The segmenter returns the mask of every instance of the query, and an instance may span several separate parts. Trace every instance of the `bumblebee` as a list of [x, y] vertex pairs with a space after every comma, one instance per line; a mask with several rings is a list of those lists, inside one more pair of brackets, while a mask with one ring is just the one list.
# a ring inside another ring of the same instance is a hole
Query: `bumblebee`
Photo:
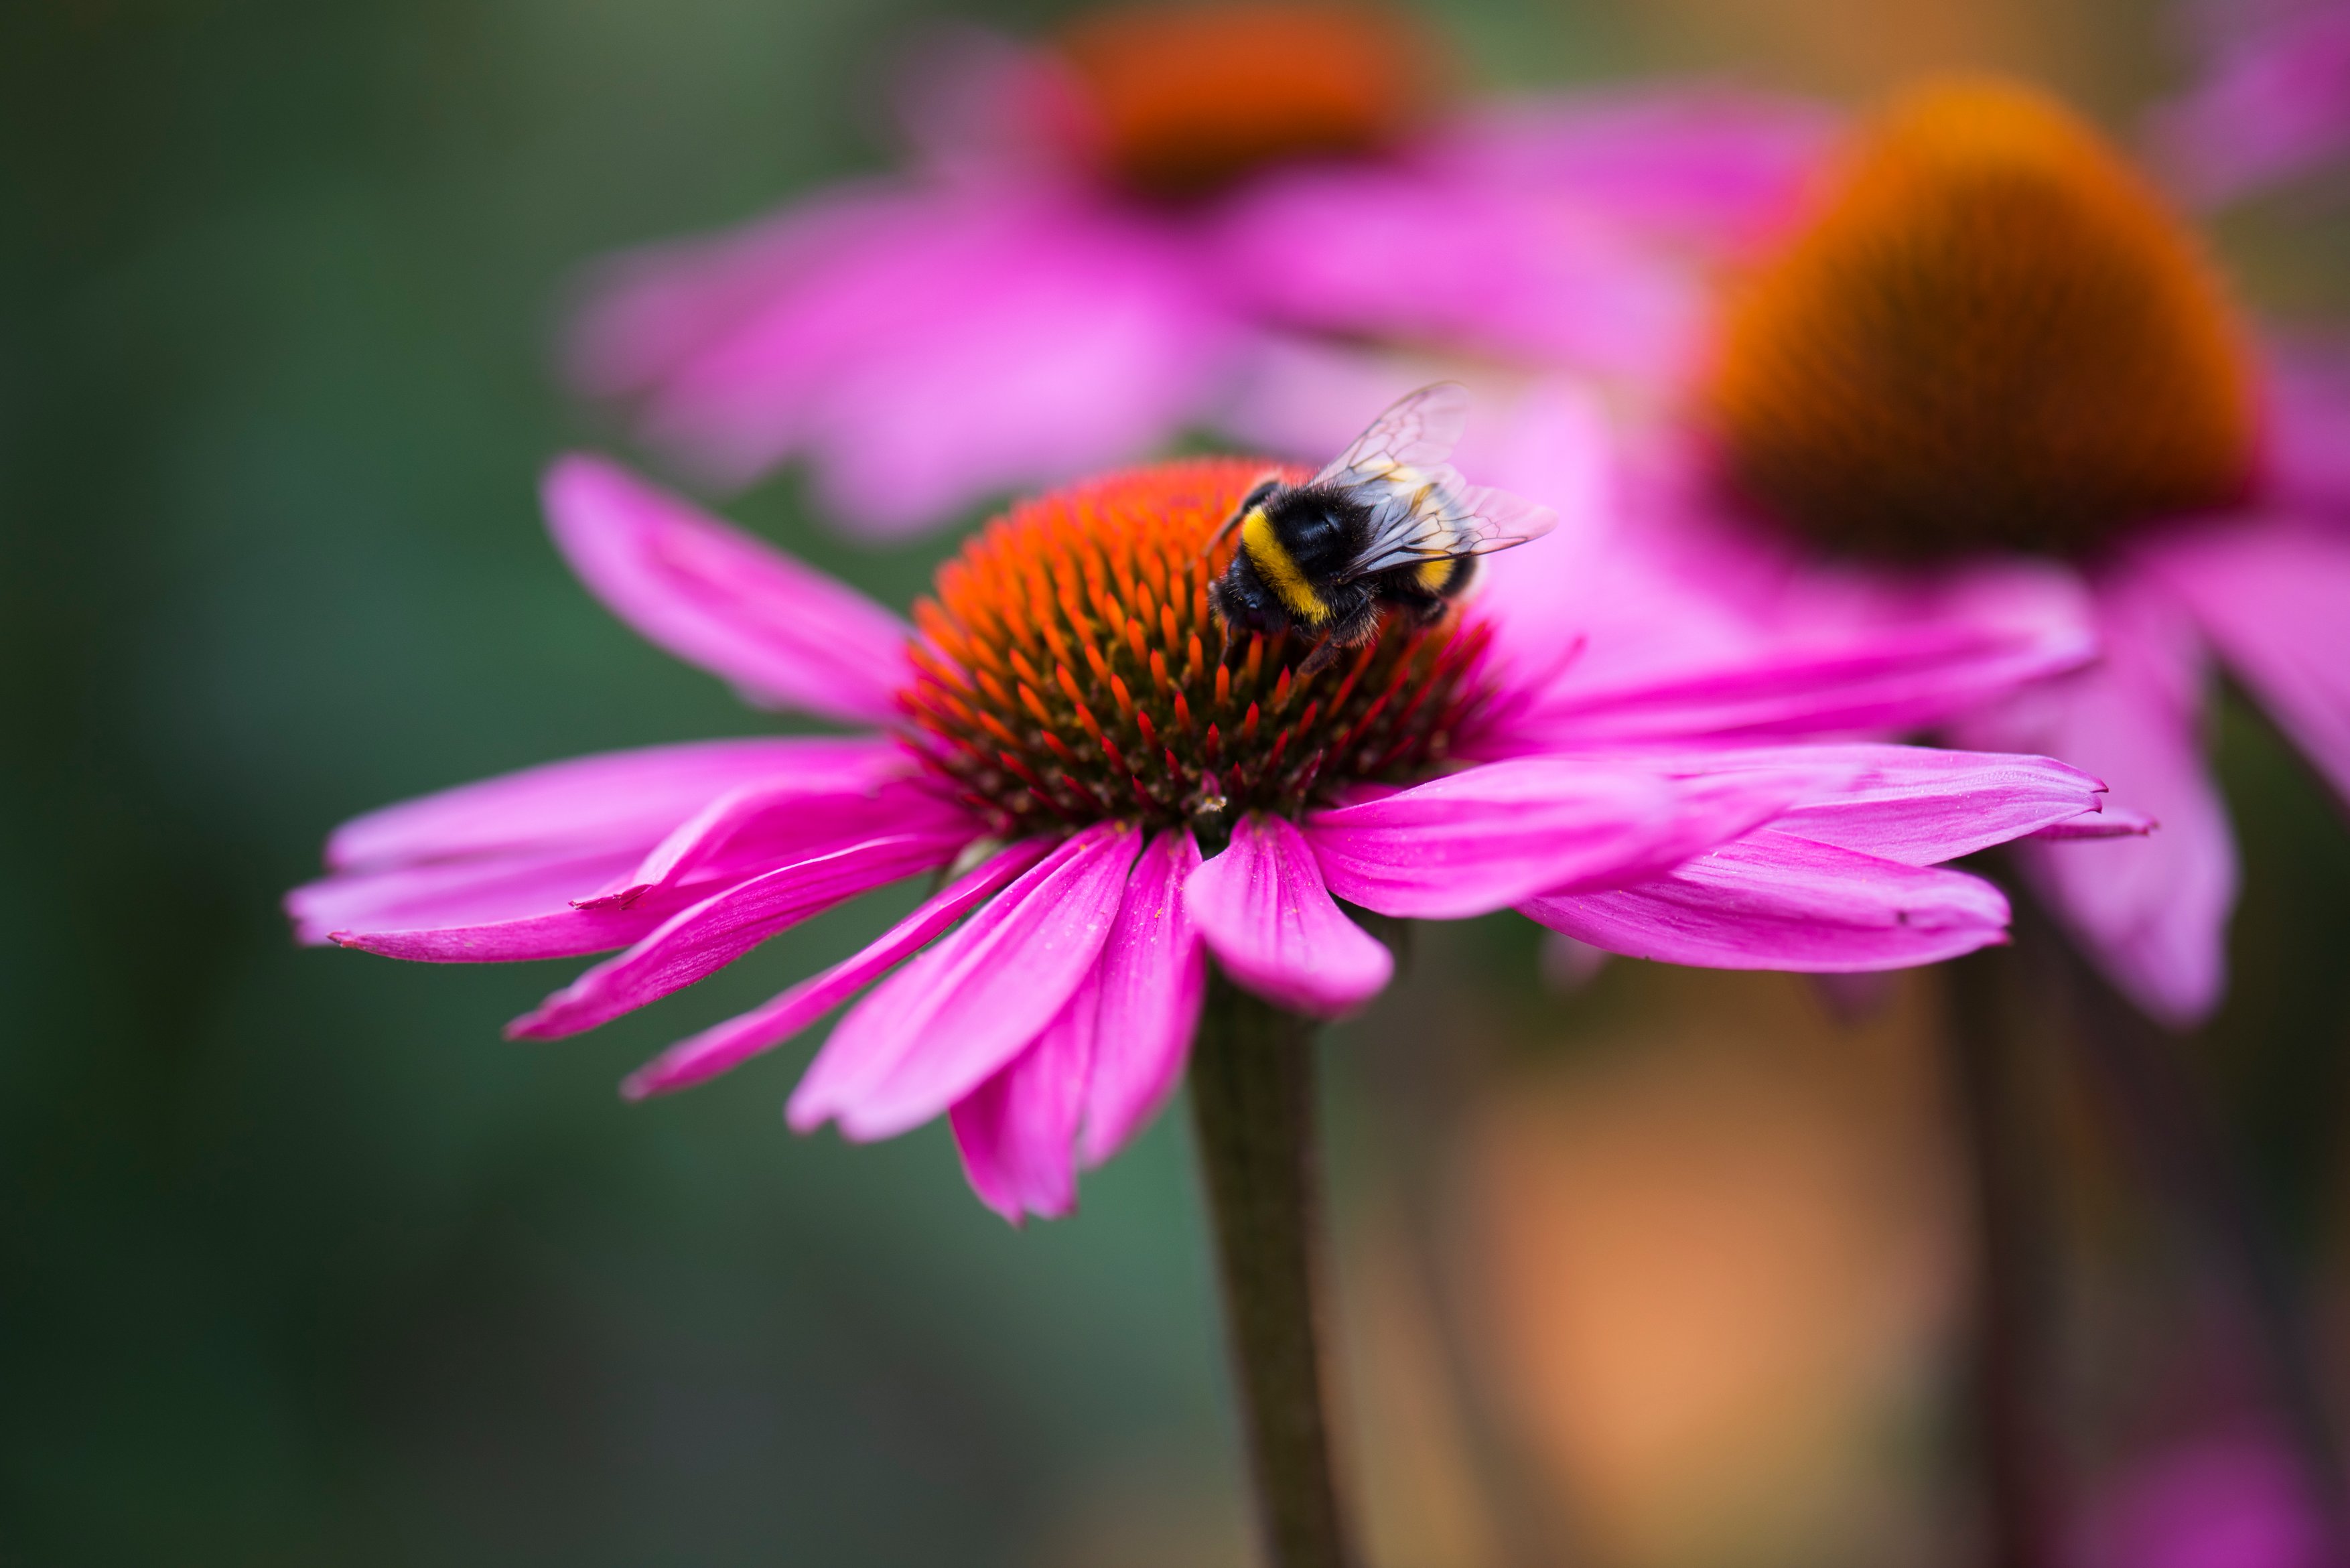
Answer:
[[1505, 493], [1470, 486], [1447, 461], [1465, 421], [1470, 397], [1465, 387], [1447, 381], [1421, 389], [1394, 403], [1341, 455], [1302, 486], [1270, 478], [1251, 490], [1215, 538], [1239, 531], [1239, 547], [1209, 594], [1212, 608], [1231, 632], [1274, 634], [1295, 628], [1319, 640], [1301, 669], [1309, 674], [1377, 636], [1385, 612], [1392, 610], [1425, 622], [1438, 619], [1473, 579], [1475, 557], [1537, 538], [1556, 524], [1555, 513]]

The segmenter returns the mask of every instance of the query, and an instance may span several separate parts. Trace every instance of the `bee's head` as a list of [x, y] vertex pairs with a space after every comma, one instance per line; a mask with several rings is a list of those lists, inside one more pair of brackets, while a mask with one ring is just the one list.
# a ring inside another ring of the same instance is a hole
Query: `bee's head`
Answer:
[[1219, 619], [1236, 633], [1262, 633], [1271, 636], [1287, 628], [1292, 621], [1243, 549], [1236, 551], [1224, 573], [1209, 585], [1209, 603]]

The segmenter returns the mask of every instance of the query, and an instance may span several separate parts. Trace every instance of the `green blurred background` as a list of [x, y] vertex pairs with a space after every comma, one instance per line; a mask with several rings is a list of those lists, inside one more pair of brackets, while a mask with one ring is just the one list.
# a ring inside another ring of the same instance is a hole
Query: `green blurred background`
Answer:
[[[1111, 1563], [1227, 1560], [1242, 1518], [1204, 1261], [1178, 1117], [1087, 1184], [1080, 1219], [1014, 1233], [964, 1191], [943, 1126], [872, 1148], [785, 1135], [778, 1106], [806, 1045], [693, 1095], [629, 1110], [613, 1085], [652, 1049], [771, 992], [899, 911], [865, 906], [817, 922], [662, 1007], [560, 1046], [502, 1044], [496, 1031], [577, 966], [432, 969], [292, 948], [276, 907], [336, 821], [385, 801], [570, 753], [756, 729], [716, 683], [640, 644], [576, 587], [544, 541], [532, 494], [537, 467], [564, 445], [609, 440], [553, 389], [551, 330], [568, 269], [608, 247], [738, 218], [832, 174], [887, 161], [877, 77], [890, 44], [931, 9], [870, 0], [23, 0], [0, 13], [0, 846], [8, 872], [0, 909], [0, 1560], [12, 1563]], [[2252, 869], [2241, 950], [2259, 992], [2223, 1024], [2233, 1097], [2269, 1194], [2313, 1249], [2332, 1183], [2350, 860], [2337, 818], [2255, 722], [2231, 726], [2230, 768]], [[1680, 3], [1649, 14], [1480, 0], [1441, 18], [1489, 78], [1583, 79], [1645, 64], [1730, 60], [1841, 92], [1945, 48], [1929, 31], [1847, 57], [1848, 26], [1779, 27], [1769, 5]], [[925, 579], [935, 552], [858, 553], [815, 525], [787, 478], [750, 496], [735, 514], [880, 596], [901, 602]], [[2090, 98], [2116, 101], [2161, 57], [2151, 25], [2111, 6], [2068, 9], [2057, 48]], [[2321, 302], [2328, 266], [2258, 235], [2247, 243], [2282, 298]], [[958, 9], [1024, 29], [1058, 12], [1008, 4]]]

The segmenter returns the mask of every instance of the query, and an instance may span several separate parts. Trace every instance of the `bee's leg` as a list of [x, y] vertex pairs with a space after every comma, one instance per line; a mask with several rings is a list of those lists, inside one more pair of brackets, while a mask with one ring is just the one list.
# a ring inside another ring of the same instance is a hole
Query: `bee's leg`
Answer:
[[1334, 662], [1339, 653], [1364, 646], [1378, 638], [1382, 608], [1379, 601], [1367, 595], [1354, 608], [1344, 613], [1327, 626], [1323, 639], [1299, 669], [1301, 676], [1314, 673]]

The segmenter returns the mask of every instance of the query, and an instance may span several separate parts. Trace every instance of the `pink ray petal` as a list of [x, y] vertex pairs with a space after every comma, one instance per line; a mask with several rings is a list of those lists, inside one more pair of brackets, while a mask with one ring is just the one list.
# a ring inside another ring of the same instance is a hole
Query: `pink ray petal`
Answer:
[[579, 576], [614, 613], [658, 646], [730, 680], [749, 701], [851, 722], [887, 723], [895, 720], [895, 694], [910, 674], [905, 650], [910, 630], [897, 617], [860, 594], [598, 458], [574, 453], [552, 465], [544, 483], [544, 501], [554, 539]]
[[969, 1181], [983, 1201], [1016, 1227], [1030, 1212], [1045, 1218], [1066, 1218], [1076, 1206], [1075, 1144], [1097, 1044], [1097, 1024], [1099, 999], [1098, 965], [1090, 970], [1039, 1038], [952, 1106], [949, 1117]]
[[[367, 950], [380, 933], [416, 933], [443, 928], [493, 928], [536, 917], [576, 916], [573, 900], [594, 892], [627, 871], [631, 857], [624, 852], [557, 849], [343, 874], [296, 888], [286, 898], [299, 940], [313, 946], [333, 940]], [[566, 923], [596, 944], [574, 951], [598, 951], [598, 946], [626, 945], [599, 940], [626, 926], [573, 920]], [[530, 956], [569, 956], [535, 952]]]
[[1135, 829], [1105, 822], [1073, 836], [952, 932], [870, 992], [838, 1024], [789, 1101], [788, 1120], [800, 1132], [837, 1119], [846, 1136], [863, 1141], [895, 1136], [944, 1112], [1035, 1038], [1092, 969], [1114, 922], [1128, 869], [1140, 845]]
[[592, 1028], [709, 975], [784, 929], [860, 894], [949, 862], [961, 846], [961, 836], [911, 834], [879, 838], [779, 867], [715, 894], [676, 914], [623, 954], [591, 969], [506, 1029], [509, 1038], [556, 1039]]
[[2157, 566], [2168, 588], [2188, 605], [2207, 638], [2318, 769], [2350, 799], [2350, 534], [2289, 522], [2273, 522], [2194, 532], [2159, 549]]
[[608, 753], [533, 767], [379, 809], [343, 824], [327, 842], [327, 865], [343, 870], [558, 846], [641, 854], [677, 825], [722, 794], [753, 782], [807, 780], [860, 788], [906, 770], [904, 748], [887, 738], [795, 737], [712, 741]]
[[856, 994], [1007, 885], [1044, 856], [1048, 846], [1043, 840], [1025, 840], [1005, 848], [929, 899], [887, 932], [849, 959], [789, 988], [759, 1007], [675, 1044], [631, 1075], [622, 1085], [623, 1096], [633, 1100], [685, 1088], [721, 1075], [786, 1040]]
[[2093, 656], [2095, 645], [2085, 635], [2058, 630], [2014, 630], [1952, 625], [1912, 629], [1889, 628], [1830, 646], [1761, 647], [1711, 670], [1664, 671], [1612, 688], [1578, 691], [1571, 670], [1557, 691], [1515, 723], [1520, 743], [1553, 747], [1721, 737], [1908, 732], [1938, 722], [2031, 682], [2077, 667]]
[[2263, 456], [2267, 492], [2281, 510], [2305, 510], [2329, 516], [2338, 525], [2350, 518], [2350, 343], [2312, 337], [2272, 345], [2266, 391], [2269, 416], [2267, 449]]
[[975, 838], [982, 830], [965, 809], [911, 780], [895, 780], [847, 788], [822, 783], [763, 783], [743, 786], [712, 802], [653, 848], [620, 888], [582, 904], [586, 908], [627, 907], [652, 890], [714, 881], [737, 881], [782, 863], [798, 861], [881, 836], [910, 833]]
[[1812, 178], [1839, 130], [1838, 117], [1809, 100], [1767, 95], [1728, 82], [1697, 82], [1548, 95], [1479, 108], [1441, 135], [1429, 161], [1441, 173], [1570, 202], [1579, 209], [1636, 231], [1723, 244], [1736, 243], [1777, 222]]
[[1206, 979], [1205, 946], [1183, 898], [1184, 881], [1202, 862], [1196, 842], [1188, 828], [1160, 832], [1145, 849], [1132, 870], [1098, 970], [1099, 1017], [1083, 1127], [1082, 1156], [1088, 1168], [1107, 1161], [1156, 1115], [1180, 1082], [1203, 1002]]
[[1835, 786], [1850, 769], [1806, 766], [1791, 749], [1778, 767], [1731, 770], [1711, 777], [1699, 764], [1680, 775], [1660, 760], [1594, 756], [1526, 758], [1474, 767], [1372, 800], [1315, 814], [1305, 830], [1330, 892], [1366, 908], [1401, 918], [1462, 919], [1503, 909], [1546, 891], [1638, 880], [1738, 836], [1809, 795]]
[[1521, 906], [1523, 913], [1555, 930], [1614, 953], [1696, 966], [1837, 972], [1906, 967], [1937, 961], [2003, 941], [2010, 909], [1992, 885], [1960, 872], [1906, 866], [1765, 828], [1651, 881], [1618, 890], [1541, 898]]
[[820, 493], [840, 514], [885, 535], [917, 530], [989, 493], [1064, 477], [1139, 453], [1163, 441], [1195, 410], [1221, 367], [1233, 328], [1200, 280], [1176, 229], [1153, 218], [1035, 182], [975, 190], [909, 186], [889, 216], [847, 234], [837, 250], [775, 279], [767, 297], [667, 369], [647, 408], [648, 432], [722, 483], [741, 483], [795, 452], [814, 458]]
[[[1944, 750], [1921, 746], [1856, 744], [1742, 749], [1735, 753], [1698, 753], [1692, 762], [1718, 769], [1848, 765], [1852, 781], [1794, 806], [1772, 824], [1784, 833], [1913, 866], [1937, 865], [2044, 829], [2065, 827], [2102, 811], [2103, 784], [2080, 770], [2045, 757]], [[2074, 836], [2105, 836], [2145, 829], [2126, 814], [2114, 824], [2073, 830]]]
[[2061, 920], [2115, 982], [2154, 1016], [2176, 1025], [2208, 1015], [2225, 988], [2225, 928], [2237, 889], [2236, 858], [2226, 811], [2204, 763], [2198, 732], [2204, 661], [2184, 609], [2147, 579], [2125, 576], [2106, 584], [2102, 625], [2107, 657], [2097, 666], [2028, 692], [1961, 725], [1958, 736], [1967, 743], [2039, 751], [2065, 757], [2106, 781], [2120, 806], [2152, 816], [2158, 826], [2151, 835], [2082, 842], [2026, 841], [2018, 846], [2023, 867]]
[[902, 244], [920, 233], [928, 204], [921, 193], [889, 180], [847, 182], [783, 212], [719, 234], [652, 244], [599, 261], [579, 279], [578, 302], [566, 349], [572, 384], [591, 398], [633, 397], [655, 391], [695, 357], [757, 317], [778, 293], [873, 248]]
[[1297, 827], [1278, 816], [1248, 816], [1235, 826], [1227, 849], [1191, 873], [1184, 884], [1184, 902], [1209, 947], [1233, 981], [1282, 1007], [1312, 1016], [1332, 1018], [1352, 1012], [1385, 987], [1393, 971], [1388, 950], [1342, 913], [1332, 899], [1311, 846]]
[[1451, 345], [1513, 360], [1650, 373], [1685, 362], [1697, 337], [1701, 305], [1693, 270], [1665, 265], [1659, 255], [1559, 193], [1453, 178], [1404, 165], [1325, 165], [1281, 171], [1237, 198], [1219, 222], [1217, 263], [1227, 287], [1272, 321], [1290, 327]]

